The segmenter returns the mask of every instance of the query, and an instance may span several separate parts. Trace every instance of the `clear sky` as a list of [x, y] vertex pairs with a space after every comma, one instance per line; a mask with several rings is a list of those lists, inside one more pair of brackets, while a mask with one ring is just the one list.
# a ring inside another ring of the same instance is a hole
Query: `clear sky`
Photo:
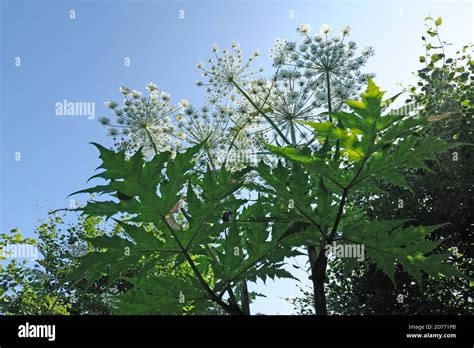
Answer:
[[[418, 57], [422, 52], [421, 36], [424, 32], [424, 16], [443, 16], [442, 37], [456, 48], [473, 41], [473, 1], [252, 1], [248, 0], [184, 1], [142, 1], [138, 0], [118, 1], [96, 0], [92, 1], [1, 0], [1, 36], [0, 135], [1, 145], [0, 228], [2, 232], [18, 226], [25, 235], [30, 236], [39, 218], [45, 217], [47, 209], [66, 207], [69, 202], [66, 195], [83, 188], [99, 163], [96, 150], [88, 143], [92, 141], [110, 145], [104, 129], [96, 122], [99, 116], [112, 116], [102, 103], [111, 99], [121, 101], [117, 88], [122, 85], [141, 90], [151, 81], [172, 95], [175, 102], [185, 98], [197, 105], [202, 103], [204, 92], [193, 84], [200, 76], [195, 64], [208, 58], [213, 42], [223, 48], [236, 40], [248, 54], [258, 48], [262, 54], [257, 65], [272, 71], [268, 51], [276, 37], [297, 39], [296, 27], [302, 22], [310, 24], [315, 31], [326, 22], [338, 30], [343, 24], [352, 27], [352, 38], [361, 47], [372, 45], [377, 53], [368, 62], [365, 71], [377, 73], [376, 83], [393, 95], [401, 90], [399, 83], [406, 85], [413, 81], [412, 72], [419, 68]], [[281, 299], [298, 293], [293, 281], [279, 281], [276, 285], [270, 283], [268, 288], [260, 284], [252, 288], [268, 295], [252, 306], [253, 312], [291, 314], [292, 308]], [[95, 120], [84, 116], [56, 116], [55, 104], [64, 100], [95, 103]], [[130, 66], [123, 65], [126, 57], [130, 58]], [[70, 19], [70, 10], [75, 10], [75, 19]], [[18, 152], [22, 160], [15, 161]]]

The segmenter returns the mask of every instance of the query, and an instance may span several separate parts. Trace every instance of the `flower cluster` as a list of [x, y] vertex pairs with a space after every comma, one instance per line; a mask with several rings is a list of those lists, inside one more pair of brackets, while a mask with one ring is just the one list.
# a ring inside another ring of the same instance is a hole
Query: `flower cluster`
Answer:
[[309, 25], [301, 24], [297, 30], [303, 38], [302, 44], [298, 45], [292, 41], [277, 39], [274, 47], [271, 51], [274, 67], [288, 66], [300, 70], [306, 79], [310, 80], [323, 87], [315, 97], [325, 101], [321, 106], [331, 111], [335, 111], [343, 107], [343, 101], [353, 97], [358, 93], [368, 77], [373, 75], [362, 74], [360, 70], [374, 53], [371, 47], [364, 48], [360, 55], [356, 55], [357, 46], [355, 42], [346, 40], [351, 32], [351, 28], [347, 26], [342, 27], [339, 34], [330, 36], [332, 32], [332, 27], [326, 24], [321, 26], [320, 31], [317, 35], [311, 35], [311, 29]]
[[243, 59], [242, 50], [237, 43], [232, 43], [230, 50], [224, 48], [220, 54], [218, 48], [215, 44], [212, 49], [214, 57], [208, 59], [209, 67], [206, 67], [204, 63], [198, 63], [196, 67], [202, 71], [202, 75], [208, 82], [204, 82], [200, 80], [195, 83], [199, 86], [205, 86], [210, 96], [210, 103], [215, 104], [223, 98], [228, 97], [233, 100], [236, 97], [232, 94], [235, 90], [246, 86], [250, 78], [256, 74], [263, 71], [263, 68], [258, 69], [258, 71], [248, 71], [253, 60], [260, 55], [256, 50], [244, 63]]
[[211, 111], [210, 107], [205, 105], [200, 110], [188, 105], [183, 114], [178, 114], [176, 118], [178, 125], [178, 136], [182, 139], [193, 145], [202, 144], [205, 151], [212, 152], [222, 147], [226, 140], [227, 128], [232, 111], [224, 107]]
[[250, 112], [252, 110], [247, 103], [242, 102], [235, 108], [228, 135], [227, 148], [223, 151], [219, 151], [217, 163], [224, 163], [229, 170], [234, 171], [242, 169], [246, 166], [256, 165], [259, 161], [264, 159], [261, 154], [263, 148], [261, 140], [268, 141], [268, 136], [262, 126], [264, 124], [258, 114]]
[[244, 61], [242, 49], [234, 42], [229, 49], [220, 50], [215, 44], [212, 49], [213, 57], [208, 59], [208, 64], [198, 64], [205, 81], [197, 81], [197, 85], [206, 87], [209, 102], [201, 108], [192, 107], [186, 100], [182, 100], [176, 108], [171, 102], [171, 97], [151, 82], [147, 87], [148, 97], [124, 87], [119, 88], [125, 98], [120, 108], [116, 102], [107, 102], [108, 107], [113, 110], [117, 118], [117, 124], [112, 125], [109, 119], [101, 117], [100, 122], [110, 127], [109, 134], [115, 139], [119, 136], [127, 138], [120, 144], [133, 151], [142, 148], [149, 156], [162, 151], [177, 151], [184, 145], [204, 144], [200, 159], [216, 167], [224, 165], [231, 170], [241, 169], [244, 165], [253, 164], [262, 159], [261, 140], [294, 146], [311, 144], [313, 140], [303, 121], [320, 121], [328, 117], [320, 115], [322, 111], [336, 111], [343, 108], [343, 101], [354, 97], [368, 78], [359, 71], [373, 53], [373, 48], [366, 48], [357, 56], [355, 42], [346, 40], [352, 31], [349, 26], [342, 27], [339, 34], [333, 36], [331, 26], [324, 24], [317, 35], [311, 35], [311, 26], [302, 23], [297, 29], [303, 39], [301, 43], [277, 39], [271, 54], [276, 72], [270, 78], [256, 75], [264, 70], [252, 71], [251, 64], [259, 55], [257, 51]]
[[210, 163], [212, 167], [217, 168], [224, 164], [229, 170], [233, 171], [241, 169], [244, 164], [242, 160], [242, 155], [250, 152], [258, 146], [256, 139], [251, 137], [251, 123], [246, 117], [241, 108], [238, 109], [227, 106], [221, 106], [217, 105], [211, 106], [206, 105], [199, 109], [196, 109], [191, 106], [185, 109], [183, 114], [178, 114], [176, 118], [177, 122], [177, 134], [182, 140], [186, 140], [190, 145], [203, 144], [203, 150], [198, 159], [202, 164]]
[[[309, 141], [309, 130], [299, 121], [314, 121], [320, 119], [318, 110], [325, 100], [320, 98], [323, 87], [322, 83], [314, 80], [305, 78], [297, 69], [281, 69], [276, 74], [271, 82], [267, 82], [262, 80], [258, 80], [253, 83], [250, 93], [256, 105], [258, 105], [291, 142], [294, 145]], [[264, 130], [272, 130], [267, 124]], [[276, 133], [272, 132], [273, 137], [277, 137]]]
[[[124, 98], [122, 106], [113, 101], [109, 101], [104, 104], [113, 111], [116, 117], [116, 122], [112, 123], [110, 119], [102, 116], [98, 121], [103, 125], [109, 127], [109, 135], [114, 138], [118, 146], [124, 148], [129, 151], [133, 152], [141, 148], [145, 155], [150, 156], [163, 151], [176, 151], [181, 147], [182, 139], [173, 123], [173, 119], [178, 117], [179, 112], [189, 107], [189, 102], [182, 100], [177, 108], [171, 104], [171, 99], [170, 95], [160, 90], [153, 82], [147, 85], [148, 96], [143, 96], [140, 91], [132, 90], [126, 87], [120, 87], [120, 91]], [[121, 137], [120, 141], [116, 140]]]

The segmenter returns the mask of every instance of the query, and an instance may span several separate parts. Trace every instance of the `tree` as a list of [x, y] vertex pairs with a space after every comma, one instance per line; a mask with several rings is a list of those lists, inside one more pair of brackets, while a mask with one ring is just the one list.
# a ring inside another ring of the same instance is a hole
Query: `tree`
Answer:
[[[80, 287], [65, 288], [60, 285], [60, 280], [77, 266], [77, 257], [87, 252], [87, 244], [83, 243], [82, 239], [105, 234], [101, 218], [89, 218], [85, 219], [75, 217], [76, 221], [66, 223], [64, 215], [50, 213], [47, 220], [43, 221], [36, 229], [37, 238], [23, 238], [17, 229], [12, 230], [9, 234], [1, 234], [0, 245], [4, 251], [4, 259], [9, 261], [6, 265], [1, 265], [0, 279], [2, 299], [0, 303], [0, 313], [5, 314], [23, 314], [34, 315], [57, 314], [63, 315], [72, 314], [110, 314], [111, 306], [108, 300], [112, 293], [98, 281], [92, 290], [86, 293], [81, 291]], [[8, 251], [17, 250], [26, 250], [26, 247], [33, 251], [32, 255], [19, 255]]]

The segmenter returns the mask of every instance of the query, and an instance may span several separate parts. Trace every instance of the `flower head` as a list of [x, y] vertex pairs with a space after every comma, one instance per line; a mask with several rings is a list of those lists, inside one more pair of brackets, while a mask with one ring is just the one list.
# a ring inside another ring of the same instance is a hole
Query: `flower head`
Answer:
[[309, 24], [302, 23], [298, 26], [297, 31], [301, 34], [306, 35], [310, 33], [311, 29], [311, 28]]
[[177, 149], [178, 145], [174, 139], [178, 139], [175, 128], [172, 123], [171, 118], [185, 108], [185, 105], [189, 106], [189, 103], [183, 100], [178, 108], [171, 104], [171, 96], [167, 93], [163, 92], [159, 93], [158, 88], [155, 83], [148, 83], [147, 88], [149, 96], [142, 96], [142, 92], [135, 90], [131, 90], [126, 87], [120, 87], [120, 92], [125, 98], [121, 107], [115, 102], [110, 101], [105, 104], [113, 110], [116, 117], [116, 124], [112, 124], [109, 118], [100, 117], [99, 122], [103, 125], [109, 127], [108, 135], [114, 138], [121, 136], [123, 140], [115, 144], [125, 148], [129, 152], [133, 152], [141, 148], [145, 155], [151, 156], [158, 152], [167, 151], [173, 151]]
[[181, 99], [183, 100], [180, 100], [179, 105], [181, 108], [188, 108], [190, 105], [189, 101], [185, 99]]
[[[322, 104], [318, 96], [321, 92], [322, 84], [312, 80], [312, 77], [308, 78], [295, 69], [280, 69], [273, 81], [262, 83], [264, 81], [256, 81], [253, 87], [255, 98], [255, 104], [261, 108], [266, 114], [293, 144], [297, 144], [308, 141], [309, 129], [299, 121], [306, 121], [318, 119], [318, 112], [316, 111]], [[277, 135], [272, 132], [269, 123], [262, 127], [272, 138], [277, 138]], [[265, 124], [263, 119], [258, 122]]]
[[331, 26], [327, 24], [323, 24], [320, 28], [320, 34], [324, 36], [324, 35], [328, 35], [332, 30]]
[[119, 88], [120, 93], [126, 96], [131, 94], [131, 90], [129, 88], [122, 86], [120, 87]]
[[[207, 154], [214, 154], [227, 140], [227, 126], [229, 122], [229, 119], [225, 113], [226, 112], [224, 108], [218, 108], [213, 112], [209, 112], [210, 108], [206, 106], [199, 110], [197, 110], [190, 106], [185, 111], [185, 115], [178, 114], [177, 117], [179, 124], [178, 138], [187, 140], [191, 144], [203, 144], [205, 150]], [[181, 116], [185, 117], [184, 121]]]
[[207, 79], [207, 83], [200, 81], [195, 82], [199, 86], [206, 86], [207, 92], [211, 94], [211, 99], [219, 100], [222, 97], [230, 97], [230, 93], [234, 91], [238, 86], [241, 87], [247, 83], [248, 78], [257, 73], [257, 72], [248, 72], [251, 62], [259, 55], [257, 51], [244, 62], [243, 59], [242, 50], [238, 44], [233, 43], [230, 50], [223, 49], [220, 55], [217, 46], [213, 45], [214, 58], [208, 58], [209, 68], [200, 62], [197, 66], [202, 72], [202, 76]]
[[345, 26], [343, 27], [342, 27], [340, 31], [342, 36], [349, 36], [352, 30], [349, 26]]
[[118, 104], [116, 102], [112, 101], [108, 101], [104, 103], [105, 105], [106, 106], [111, 109], [113, 110], [117, 108], [118, 106]]
[[318, 85], [319, 90], [313, 97], [320, 101], [323, 107], [335, 111], [346, 106], [343, 105], [344, 98], [351, 98], [358, 94], [362, 86], [366, 81], [360, 82], [365, 75], [361, 74], [360, 70], [373, 53], [373, 49], [365, 49], [358, 57], [355, 52], [356, 44], [351, 41], [346, 43], [345, 39], [352, 31], [347, 25], [340, 30], [340, 35], [330, 37], [331, 29], [330, 25], [324, 24], [320, 30], [320, 34], [314, 37], [307, 35], [300, 45], [287, 40], [277, 40], [272, 51], [273, 65], [280, 68], [286, 66], [296, 68], [309, 80]]
[[147, 89], [149, 92], [153, 92], [158, 90], [158, 89], [157, 85], [152, 82], [151, 82], [147, 85]]
[[362, 51], [362, 55], [366, 57], [368, 57], [374, 55], [374, 51], [372, 47], [365, 47]]

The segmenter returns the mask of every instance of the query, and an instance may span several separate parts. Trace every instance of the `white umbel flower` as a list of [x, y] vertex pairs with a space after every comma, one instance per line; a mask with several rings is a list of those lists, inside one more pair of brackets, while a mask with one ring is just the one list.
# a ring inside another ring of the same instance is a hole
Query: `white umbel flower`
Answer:
[[151, 82], [147, 85], [147, 89], [149, 92], [153, 92], [158, 90], [158, 89], [157, 85], [152, 82]]
[[[358, 94], [359, 89], [367, 80], [367, 75], [360, 72], [360, 68], [365, 64], [368, 58], [374, 54], [373, 49], [366, 49], [358, 57], [355, 52], [356, 45], [353, 41], [345, 42], [346, 37], [350, 34], [351, 30], [348, 26], [343, 27], [337, 35], [331, 36], [331, 28], [327, 23], [321, 26], [319, 35], [305, 35], [300, 46], [295, 42], [280, 39], [276, 42], [272, 52], [273, 66], [281, 68], [285, 66], [295, 68], [304, 76], [304, 80], [310, 80], [315, 82], [317, 87], [312, 99], [316, 100], [323, 108], [331, 106], [331, 111], [338, 110], [344, 107], [344, 101]], [[291, 106], [292, 101], [285, 98], [289, 102]]]
[[182, 139], [176, 135], [176, 131], [174, 120], [179, 119], [184, 120], [184, 115], [177, 116], [178, 110], [189, 104], [187, 101], [181, 101], [179, 109], [171, 104], [171, 96], [167, 93], [158, 91], [157, 85], [151, 82], [147, 86], [148, 96], [142, 96], [141, 92], [137, 90], [131, 90], [126, 87], [120, 87], [120, 91], [125, 97], [121, 106], [111, 100], [105, 104], [114, 112], [117, 121], [112, 124], [109, 119], [103, 117], [98, 121], [104, 126], [109, 127], [109, 136], [113, 137], [118, 147], [126, 150], [129, 155], [141, 148], [145, 156], [150, 157], [160, 152], [166, 151], [177, 150], [181, 146], [176, 140], [181, 143]]
[[370, 56], [374, 54], [374, 51], [372, 47], [365, 47], [362, 51], [362, 55], [365, 56]]
[[311, 28], [309, 24], [302, 23], [298, 26], [297, 31], [301, 34], [306, 35], [310, 33], [311, 29]]
[[161, 92], [161, 96], [162, 100], [166, 102], [170, 101], [171, 97], [170, 94], [169, 94], [165, 92]]
[[352, 29], [348, 26], [343, 26], [345, 27], [342, 27], [340, 31], [342, 35], [342, 36], [346, 37], [344, 36], [349, 36], [351, 33]]
[[122, 86], [118, 88], [120, 89], [119, 90], [121, 94], [127, 96], [131, 94], [131, 90], [129, 88]]
[[113, 110], [117, 108], [118, 104], [116, 102], [112, 101], [106, 101], [104, 104], [104, 105]]
[[189, 101], [185, 99], [181, 99], [183, 100], [180, 100], [179, 105], [181, 108], [188, 108], [190, 105]]
[[224, 48], [219, 55], [217, 46], [213, 46], [214, 57], [208, 59], [208, 67], [201, 64], [196, 65], [202, 72], [202, 76], [207, 80], [206, 82], [200, 81], [195, 82], [199, 86], [206, 86], [206, 90], [210, 95], [209, 101], [212, 105], [213, 100], [218, 100], [223, 97], [230, 97], [236, 85], [245, 86], [251, 76], [262, 71], [254, 72], [249, 72], [250, 65], [253, 60], [260, 55], [256, 52], [248, 58], [245, 62], [242, 56], [242, 50], [237, 43], [232, 43], [231, 49]]
[[321, 35], [325, 35], [329, 34], [332, 30], [331, 26], [327, 24], [323, 24], [320, 28], [320, 33]]

